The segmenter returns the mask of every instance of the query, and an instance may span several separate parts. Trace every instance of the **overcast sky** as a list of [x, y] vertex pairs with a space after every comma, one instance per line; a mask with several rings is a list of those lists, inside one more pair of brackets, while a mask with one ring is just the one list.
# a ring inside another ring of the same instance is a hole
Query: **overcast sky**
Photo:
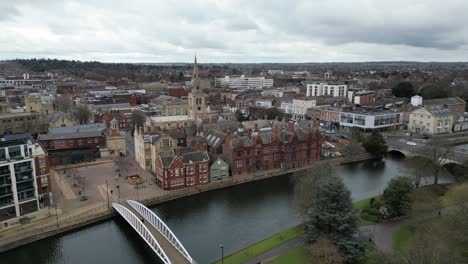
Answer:
[[167, 0], [0, 0], [0, 59], [27, 58], [51, 58], [116, 62], [188, 62], [193, 60], [193, 53], [197, 53], [200, 62], [306, 62], [404, 60], [427, 61], [468, 61], [468, 0], [397, 0], [389, 1], [367, 0]]

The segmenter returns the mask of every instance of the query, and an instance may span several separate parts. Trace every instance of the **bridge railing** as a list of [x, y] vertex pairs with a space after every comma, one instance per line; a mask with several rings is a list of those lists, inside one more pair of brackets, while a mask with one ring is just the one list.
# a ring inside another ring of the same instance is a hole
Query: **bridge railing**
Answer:
[[172, 263], [157, 241], [151, 233], [138, 217], [129, 210], [123, 206], [119, 204], [113, 203], [112, 206], [137, 232], [153, 250], [160, 258], [164, 264], [172, 264]]
[[196, 263], [175, 235], [163, 221], [151, 210], [145, 206], [135, 201], [131, 200], [127, 200], [128, 204], [139, 213], [150, 223], [178, 250], [185, 258], [188, 262], [192, 264], [196, 264]]

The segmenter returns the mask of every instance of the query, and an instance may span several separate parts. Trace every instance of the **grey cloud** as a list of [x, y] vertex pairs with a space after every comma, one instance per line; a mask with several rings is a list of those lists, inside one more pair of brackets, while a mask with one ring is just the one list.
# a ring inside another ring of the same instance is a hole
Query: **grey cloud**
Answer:
[[468, 19], [463, 12], [468, 9], [468, 2], [461, 0], [447, 0], [443, 3], [421, 0], [387, 2], [364, 0], [293, 0], [289, 1], [279, 0], [194, 0], [190, 1], [162, 0], [134, 0], [130, 2], [122, 0], [32, 0], [5, 1], [0, 0], [0, 36], [0, 59], [15, 56], [53, 56], [65, 58], [76, 56], [80, 58], [129, 61], [146, 59], [163, 61], [178, 60], [191, 60], [194, 50], [207, 60], [242, 61], [280, 61], [381, 60], [402, 59], [415, 60], [428, 58], [444, 60], [462, 57], [468, 50]]

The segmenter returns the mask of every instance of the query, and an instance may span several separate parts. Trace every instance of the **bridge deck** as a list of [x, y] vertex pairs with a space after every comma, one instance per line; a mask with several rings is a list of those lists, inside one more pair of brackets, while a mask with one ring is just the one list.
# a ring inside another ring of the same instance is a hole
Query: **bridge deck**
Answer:
[[[152, 225], [147, 221], [145, 219], [144, 224], [154, 237], [157, 241], [163, 250], [170, 259], [172, 263], [176, 264], [183, 263], [189, 263], [185, 257]], [[129, 205], [125, 203], [123, 205], [140, 219], [143, 219], [143, 216], [142, 216], [134, 209]]]

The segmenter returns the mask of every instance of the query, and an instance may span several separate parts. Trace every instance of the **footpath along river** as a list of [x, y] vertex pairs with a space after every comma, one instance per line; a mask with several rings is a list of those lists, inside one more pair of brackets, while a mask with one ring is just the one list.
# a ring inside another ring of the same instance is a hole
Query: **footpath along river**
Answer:
[[[220, 258], [219, 244], [223, 244], [227, 255], [283, 230], [298, 224], [300, 220], [294, 212], [292, 203], [293, 195], [293, 187], [290, 177], [283, 176], [209, 192], [159, 205], [153, 208], [159, 214], [178, 237], [192, 256], [201, 264], [210, 263]], [[158, 263], [157, 257], [131, 227], [120, 216], [113, 219], [62, 235], [43, 240], [0, 254], [0, 264], [6, 264], [131, 264]], [[337, 171], [350, 191], [355, 201], [382, 193], [388, 181], [400, 172], [402, 157], [392, 155], [382, 159], [376, 159], [358, 162], [337, 167]]]

